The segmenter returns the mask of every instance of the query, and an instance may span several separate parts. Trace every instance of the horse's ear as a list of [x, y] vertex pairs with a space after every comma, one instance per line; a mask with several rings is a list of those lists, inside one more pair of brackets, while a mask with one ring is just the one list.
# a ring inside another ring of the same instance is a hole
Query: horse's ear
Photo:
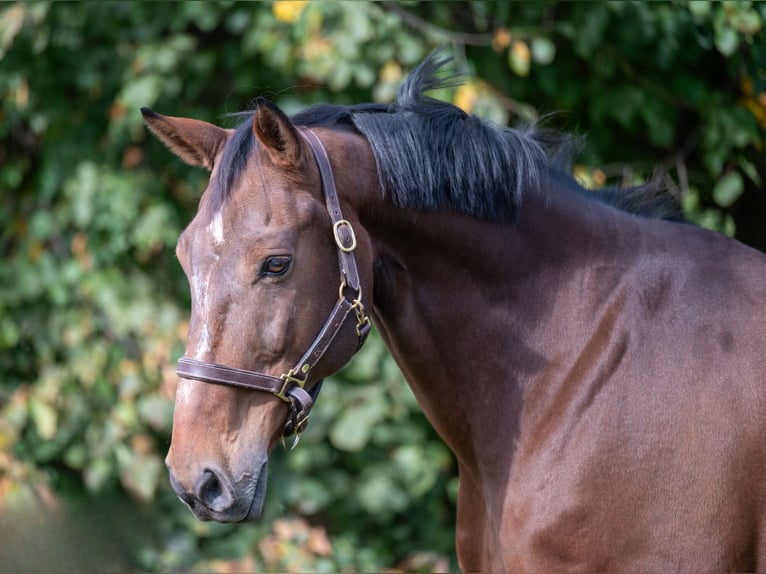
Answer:
[[148, 127], [171, 151], [188, 164], [212, 170], [216, 157], [227, 141], [230, 130], [225, 130], [207, 122], [193, 119], [165, 116], [158, 114], [147, 108], [142, 108], [141, 112]]
[[301, 154], [301, 138], [296, 128], [285, 114], [276, 106], [265, 98], [257, 98], [256, 107], [253, 117], [253, 131], [255, 136], [259, 141], [266, 148], [275, 164], [286, 167], [295, 165], [299, 162]]

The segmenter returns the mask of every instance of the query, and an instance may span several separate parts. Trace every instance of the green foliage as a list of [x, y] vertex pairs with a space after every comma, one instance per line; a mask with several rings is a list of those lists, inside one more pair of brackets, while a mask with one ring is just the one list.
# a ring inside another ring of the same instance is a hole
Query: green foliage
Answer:
[[188, 287], [172, 253], [176, 237], [192, 216], [207, 174], [182, 165], [145, 134], [138, 107], [232, 124], [222, 115], [245, 108], [255, 96], [266, 95], [291, 112], [315, 102], [391, 101], [405, 72], [436, 46], [451, 45], [467, 85], [438, 95], [500, 123], [544, 117], [547, 127], [580, 131], [588, 136], [574, 172], [589, 184], [632, 183], [664, 168], [690, 219], [766, 249], [763, 224], [766, 114], [766, 4], [743, 1], [680, 1], [672, 2], [356, 2], [10, 3], [0, 7], [0, 378], [0, 505], [29, 484], [62, 492], [73, 484], [92, 492], [117, 490], [152, 505], [159, 537], [134, 551], [136, 566], [145, 570], [377, 570], [397, 564], [408, 569], [447, 568], [452, 546], [456, 480], [452, 457], [430, 428], [379, 339], [373, 336], [362, 353], [326, 387], [298, 450], [273, 457], [270, 520], [258, 527], [198, 523], [169, 493], [162, 462], [168, 441], [175, 383], [174, 360], [182, 353], [189, 303]]

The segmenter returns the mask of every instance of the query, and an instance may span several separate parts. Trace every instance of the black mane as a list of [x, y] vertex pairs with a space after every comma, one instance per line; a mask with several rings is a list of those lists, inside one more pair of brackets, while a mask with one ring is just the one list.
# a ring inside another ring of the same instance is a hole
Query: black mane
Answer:
[[[396, 206], [417, 210], [447, 210], [460, 212], [487, 220], [516, 220], [524, 194], [537, 192], [549, 178], [582, 190], [565, 172], [573, 152], [572, 138], [556, 136], [530, 128], [523, 130], [501, 127], [468, 114], [454, 105], [427, 97], [424, 93], [433, 89], [454, 86], [460, 83], [458, 75], [443, 76], [439, 73], [452, 60], [437, 51], [421, 63], [409, 76], [400, 88], [395, 104], [363, 104], [348, 106], [321, 104], [310, 107], [290, 117], [296, 125], [308, 127], [351, 127], [366, 137], [371, 146], [376, 163], [381, 186]], [[256, 144], [251, 127], [253, 112], [242, 113], [243, 120], [225, 148], [209, 199], [215, 208], [222, 205]], [[655, 217], [678, 218], [678, 211], [669, 195], [653, 184], [626, 190], [610, 190], [592, 193], [595, 197], [630, 212]]]

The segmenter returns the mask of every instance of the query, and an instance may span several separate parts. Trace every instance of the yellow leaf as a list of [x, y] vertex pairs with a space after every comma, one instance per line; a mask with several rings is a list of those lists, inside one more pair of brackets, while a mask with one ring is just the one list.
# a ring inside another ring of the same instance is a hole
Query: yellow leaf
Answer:
[[381, 82], [390, 83], [399, 83], [403, 74], [400, 64], [394, 60], [388, 60], [380, 70], [379, 77]]
[[275, 0], [272, 6], [272, 11], [275, 17], [282, 22], [287, 23], [295, 23], [298, 19], [307, 3], [307, 0]]
[[510, 46], [512, 40], [512, 36], [509, 30], [505, 28], [499, 28], [493, 33], [492, 45], [493, 49], [497, 52], [501, 52], [509, 46]]
[[454, 97], [454, 104], [458, 107], [462, 109], [467, 113], [471, 113], [473, 107], [477, 99], [478, 95], [476, 87], [471, 84], [463, 84], [457, 88]]
[[530, 68], [531, 53], [529, 47], [526, 42], [518, 40], [512, 43], [509, 53], [509, 65], [513, 72], [522, 77], [528, 76]]
[[581, 164], [577, 164], [573, 170], [573, 174], [576, 180], [582, 185], [587, 188], [593, 188], [602, 187], [606, 182], [607, 178], [605, 172], [598, 168], [590, 168]]

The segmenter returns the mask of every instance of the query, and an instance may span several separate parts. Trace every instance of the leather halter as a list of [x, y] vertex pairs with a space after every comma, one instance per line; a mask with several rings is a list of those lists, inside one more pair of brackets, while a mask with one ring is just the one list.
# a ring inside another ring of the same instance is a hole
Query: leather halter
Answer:
[[292, 369], [279, 376], [200, 361], [189, 357], [180, 357], [176, 373], [183, 378], [270, 393], [288, 404], [289, 411], [283, 436], [296, 435], [294, 446], [304, 427], [321, 385], [321, 380], [309, 391], [304, 389], [313, 370], [330, 347], [349, 317], [355, 318], [358, 341], [354, 353], [361, 348], [371, 328], [371, 324], [362, 303], [362, 291], [354, 253], [357, 243], [351, 223], [343, 217], [328, 156], [323, 144], [313, 131], [306, 128], [298, 128], [309, 145], [318, 166], [327, 209], [332, 221], [332, 231], [337, 249], [340, 271], [339, 299], [311, 345]]

